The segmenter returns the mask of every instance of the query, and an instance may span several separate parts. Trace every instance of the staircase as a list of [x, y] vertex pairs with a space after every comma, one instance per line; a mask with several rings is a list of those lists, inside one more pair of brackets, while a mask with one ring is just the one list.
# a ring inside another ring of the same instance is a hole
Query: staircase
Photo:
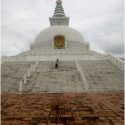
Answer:
[[27, 92], [46, 92], [50, 93], [59, 92], [82, 92], [84, 89], [82, 82], [82, 80], [75, 64], [75, 61], [66, 61], [60, 62], [59, 67], [59, 69], [55, 69], [55, 62], [49, 62], [45, 61], [47, 62], [39, 62], [39, 63], [38, 67], [37, 67], [35, 72], [31, 75], [31, 77], [28, 82], [24, 85], [23, 86], [23, 90]]
[[88, 83], [89, 87], [89, 90], [92, 91], [108, 91], [108, 90], [112, 91], [123, 90], [124, 88], [124, 72], [120, 70], [113, 64], [107, 60], [85, 60], [83, 61], [79, 61], [79, 62], [81, 66]]
[[2, 87], [1, 92], [3, 93], [5, 92], [14, 93], [19, 91], [19, 82], [23, 77], [24, 75], [27, 71], [31, 64], [35, 63], [33, 62], [27, 62], [29, 61], [25, 62], [22, 61], [18, 62], [6, 62], [1, 65], [1, 89]]
[[37, 62], [32, 62], [28, 61], [22, 62], [24, 61], [18, 62], [7, 62], [3, 64], [2, 63], [1, 70], [1, 92], [4, 93], [4, 92], [11, 93], [18, 93], [19, 91], [25, 93], [45, 93], [43, 92], [50, 93], [71, 93], [95, 91], [95, 92], [112, 91], [122, 91], [124, 88], [124, 72], [116, 67], [114, 64], [107, 60], [85, 60], [81, 61], [61, 61], [59, 65], [59, 69], [55, 69], [55, 62], [53, 61], [44, 61], [40, 62], [36, 65], [35, 69], [33, 68]]

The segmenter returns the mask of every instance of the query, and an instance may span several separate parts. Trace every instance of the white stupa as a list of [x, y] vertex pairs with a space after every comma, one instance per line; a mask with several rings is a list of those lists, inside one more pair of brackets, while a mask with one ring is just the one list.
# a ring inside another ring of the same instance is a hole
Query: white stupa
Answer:
[[[54, 14], [50, 19], [49, 17], [50, 22], [50, 26], [39, 33], [36, 37], [34, 41], [30, 46], [31, 49], [16, 56], [11, 57], [7, 57], [2, 60], [3, 64], [2, 65], [2, 92], [16, 93], [21, 92], [21, 93], [30, 92], [53, 92], [51, 93], [60, 92], [78, 92], [101, 91], [123, 91], [124, 81], [123, 71], [124, 63], [119, 59], [111, 55], [107, 55], [98, 53], [90, 50], [89, 48], [89, 44], [84, 38], [79, 31], [69, 27], [69, 17], [66, 16], [63, 9], [61, 0], [57, 0]], [[57, 57], [59, 60], [59, 68], [55, 70], [55, 64]]]

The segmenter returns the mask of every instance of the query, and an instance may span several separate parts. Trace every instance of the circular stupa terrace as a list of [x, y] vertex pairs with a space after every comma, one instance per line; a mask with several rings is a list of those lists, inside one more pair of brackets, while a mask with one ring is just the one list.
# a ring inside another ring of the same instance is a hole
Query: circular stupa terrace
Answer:
[[[49, 18], [50, 22], [50, 27], [47, 28], [39, 33], [36, 37], [34, 41], [30, 46], [30, 50], [22, 53], [16, 56], [6, 57], [2, 59], [2, 92], [14, 93], [37, 92], [57, 93], [64, 92], [78, 92], [105, 91], [123, 91], [124, 87], [124, 63], [119, 59], [111, 55], [102, 54], [89, 50], [89, 44], [79, 32], [73, 28], [69, 27], [69, 18], [65, 14], [62, 6], [62, 2], [58, 0], [57, 3], [54, 14], [53, 16]], [[55, 69], [55, 64], [58, 57], [59, 61], [59, 65], [58, 69]]]

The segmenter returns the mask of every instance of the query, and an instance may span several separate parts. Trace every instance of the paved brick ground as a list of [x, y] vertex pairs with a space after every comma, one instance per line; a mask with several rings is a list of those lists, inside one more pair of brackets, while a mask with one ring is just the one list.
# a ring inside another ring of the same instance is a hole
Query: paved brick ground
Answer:
[[123, 93], [86, 93], [82, 94], [32, 94], [28, 95], [8, 94], [2, 94], [2, 125], [123, 125], [124, 115], [124, 97]]

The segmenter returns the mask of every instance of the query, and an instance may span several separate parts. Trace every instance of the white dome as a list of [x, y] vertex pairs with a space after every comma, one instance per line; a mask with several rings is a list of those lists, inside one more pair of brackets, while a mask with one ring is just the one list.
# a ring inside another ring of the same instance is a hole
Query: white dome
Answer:
[[52, 41], [56, 35], [63, 35], [67, 41], [74, 41], [83, 43], [87, 43], [86, 42], [82, 35], [76, 30], [70, 27], [66, 26], [52, 26], [48, 28], [39, 33], [34, 42], [34, 44], [36, 44], [41, 42], [45, 42]]
[[49, 46], [48, 45], [50, 46], [52, 42], [53, 41], [55, 36], [60, 35], [64, 36], [66, 41], [67, 41], [67, 45], [69, 43], [71, 44], [72, 42], [74, 46], [74, 43], [80, 43], [85, 45], [89, 45], [88, 44], [80, 33], [76, 30], [70, 27], [66, 26], [52, 26], [48, 28], [47, 28], [39, 33], [35, 40], [31, 45], [31, 49], [40, 47], [41, 46], [43, 47], [40, 49], [45, 48], [47, 48], [42, 46]]

